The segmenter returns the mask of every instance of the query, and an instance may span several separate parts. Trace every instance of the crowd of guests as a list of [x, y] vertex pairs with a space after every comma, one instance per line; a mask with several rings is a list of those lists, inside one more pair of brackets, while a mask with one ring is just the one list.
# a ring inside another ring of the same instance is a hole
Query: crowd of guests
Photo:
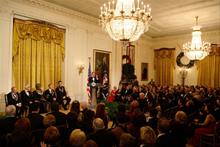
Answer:
[[[100, 102], [96, 107], [95, 111], [88, 108], [86, 102], [73, 101], [70, 110], [65, 114], [60, 111], [62, 104], [58, 100], [51, 101], [50, 111], [44, 116], [40, 114], [41, 108], [41, 103], [32, 103], [32, 110], [27, 117], [17, 118], [16, 105], [11, 104], [6, 107], [6, 118], [0, 121], [0, 146], [49, 146], [94, 147], [163, 147], [167, 146], [180, 147], [184, 147], [187, 145], [198, 147], [200, 142], [201, 135], [207, 133], [215, 133], [215, 129], [220, 119], [220, 88], [210, 88], [198, 86], [159, 86], [152, 82], [148, 84], [140, 86], [137, 84], [121, 84], [118, 89], [115, 86], [109, 94], [108, 101], [117, 103], [118, 107], [115, 116], [110, 118], [105, 103]], [[114, 124], [110, 126], [110, 121]]]

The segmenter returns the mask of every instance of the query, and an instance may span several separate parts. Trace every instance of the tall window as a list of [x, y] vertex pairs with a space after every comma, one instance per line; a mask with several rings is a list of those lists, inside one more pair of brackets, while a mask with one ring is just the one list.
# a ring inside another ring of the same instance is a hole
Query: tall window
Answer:
[[12, 64], [13, 82], [12, 84], [16, 86], [18, 90], [22, 90], [27, 83], [34, 89], [36, 83], [41, 83], [42, 87], [46, 88], [49, 83], [55, 83], [61, 79], [62, 75], [62, 70], [64, 58], [64, 44], [65, 30], [62, 29], [50, 24], [43, 22], [26, 20], [14, 19], [13, 30], [13, 39]]

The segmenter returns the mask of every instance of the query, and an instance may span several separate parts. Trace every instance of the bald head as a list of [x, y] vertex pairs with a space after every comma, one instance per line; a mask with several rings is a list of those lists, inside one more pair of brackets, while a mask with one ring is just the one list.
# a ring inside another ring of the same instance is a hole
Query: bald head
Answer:
[[16, 114], [16, 107], [13, 105], [9, 105], [5, 108], [5, 112], [6, 116], [11, 117], [15, 116]]
[[87, 102], [81, 102], [81, 107], [84, 111], [87, 107]]
[[95, 120], [94, 118], [93, 125], [94, 129], [97, 130], [101, 130], [105, 128], [103, 120], [100, 118], [96, 118]]

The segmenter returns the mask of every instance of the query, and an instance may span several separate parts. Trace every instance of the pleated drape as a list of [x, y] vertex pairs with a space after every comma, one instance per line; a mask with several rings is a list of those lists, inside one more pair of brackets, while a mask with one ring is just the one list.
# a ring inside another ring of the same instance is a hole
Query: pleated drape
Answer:
[[220, 45], [213, 44], [211, 47], [211, 51], [209, 55], [202, 60], [198, 62], [198, 85], [200, 85], [210, 87], [220, 87]]
[[65, 30], [59, 28], [50, 24], [43, 22], [32, 21], [26, 20], [14, 19], [13, 34], [12, 68], [13, 78], [13, 84], [19, 90], [23, 89], [26, 84], [30, 84], [31, 88], [35, 88], [35, 83], [41, 83], [42, 87], [47, 88], [48, 83], [55, 83], [60, 80], [62, 80], [62, 70], [64, 58], [64, 44]]
[[162, 85], [173, 85], [173, 79], [174, 61], [174, 53], [175, 49], [165, 48], [161, 48], [163, 49], [158, 49], [154, 50], [154, 56], [155, 62], [154, 60], [155, 66], [155, 79], [157, 84]]

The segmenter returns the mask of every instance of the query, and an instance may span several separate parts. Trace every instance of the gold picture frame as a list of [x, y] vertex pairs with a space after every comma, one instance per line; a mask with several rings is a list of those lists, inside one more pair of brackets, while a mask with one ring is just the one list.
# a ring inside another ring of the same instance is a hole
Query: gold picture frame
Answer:
[[148, 68], [149, 64], [147, 63], [141, 63], [141, 81], [148, 81], [148, 71], [149, 73]]
[[110, 83], [111, 67], [111, 53], [110, 51], [106, 51], [95, 49], [93, 51], [93, 71], [97, 74], [99, 78], [99, 81], [102, 85], [103, 81], [103, 78], [104, 74], [107, 74], [108, 77], [107, 77], [109, 81], [109, 85]]

